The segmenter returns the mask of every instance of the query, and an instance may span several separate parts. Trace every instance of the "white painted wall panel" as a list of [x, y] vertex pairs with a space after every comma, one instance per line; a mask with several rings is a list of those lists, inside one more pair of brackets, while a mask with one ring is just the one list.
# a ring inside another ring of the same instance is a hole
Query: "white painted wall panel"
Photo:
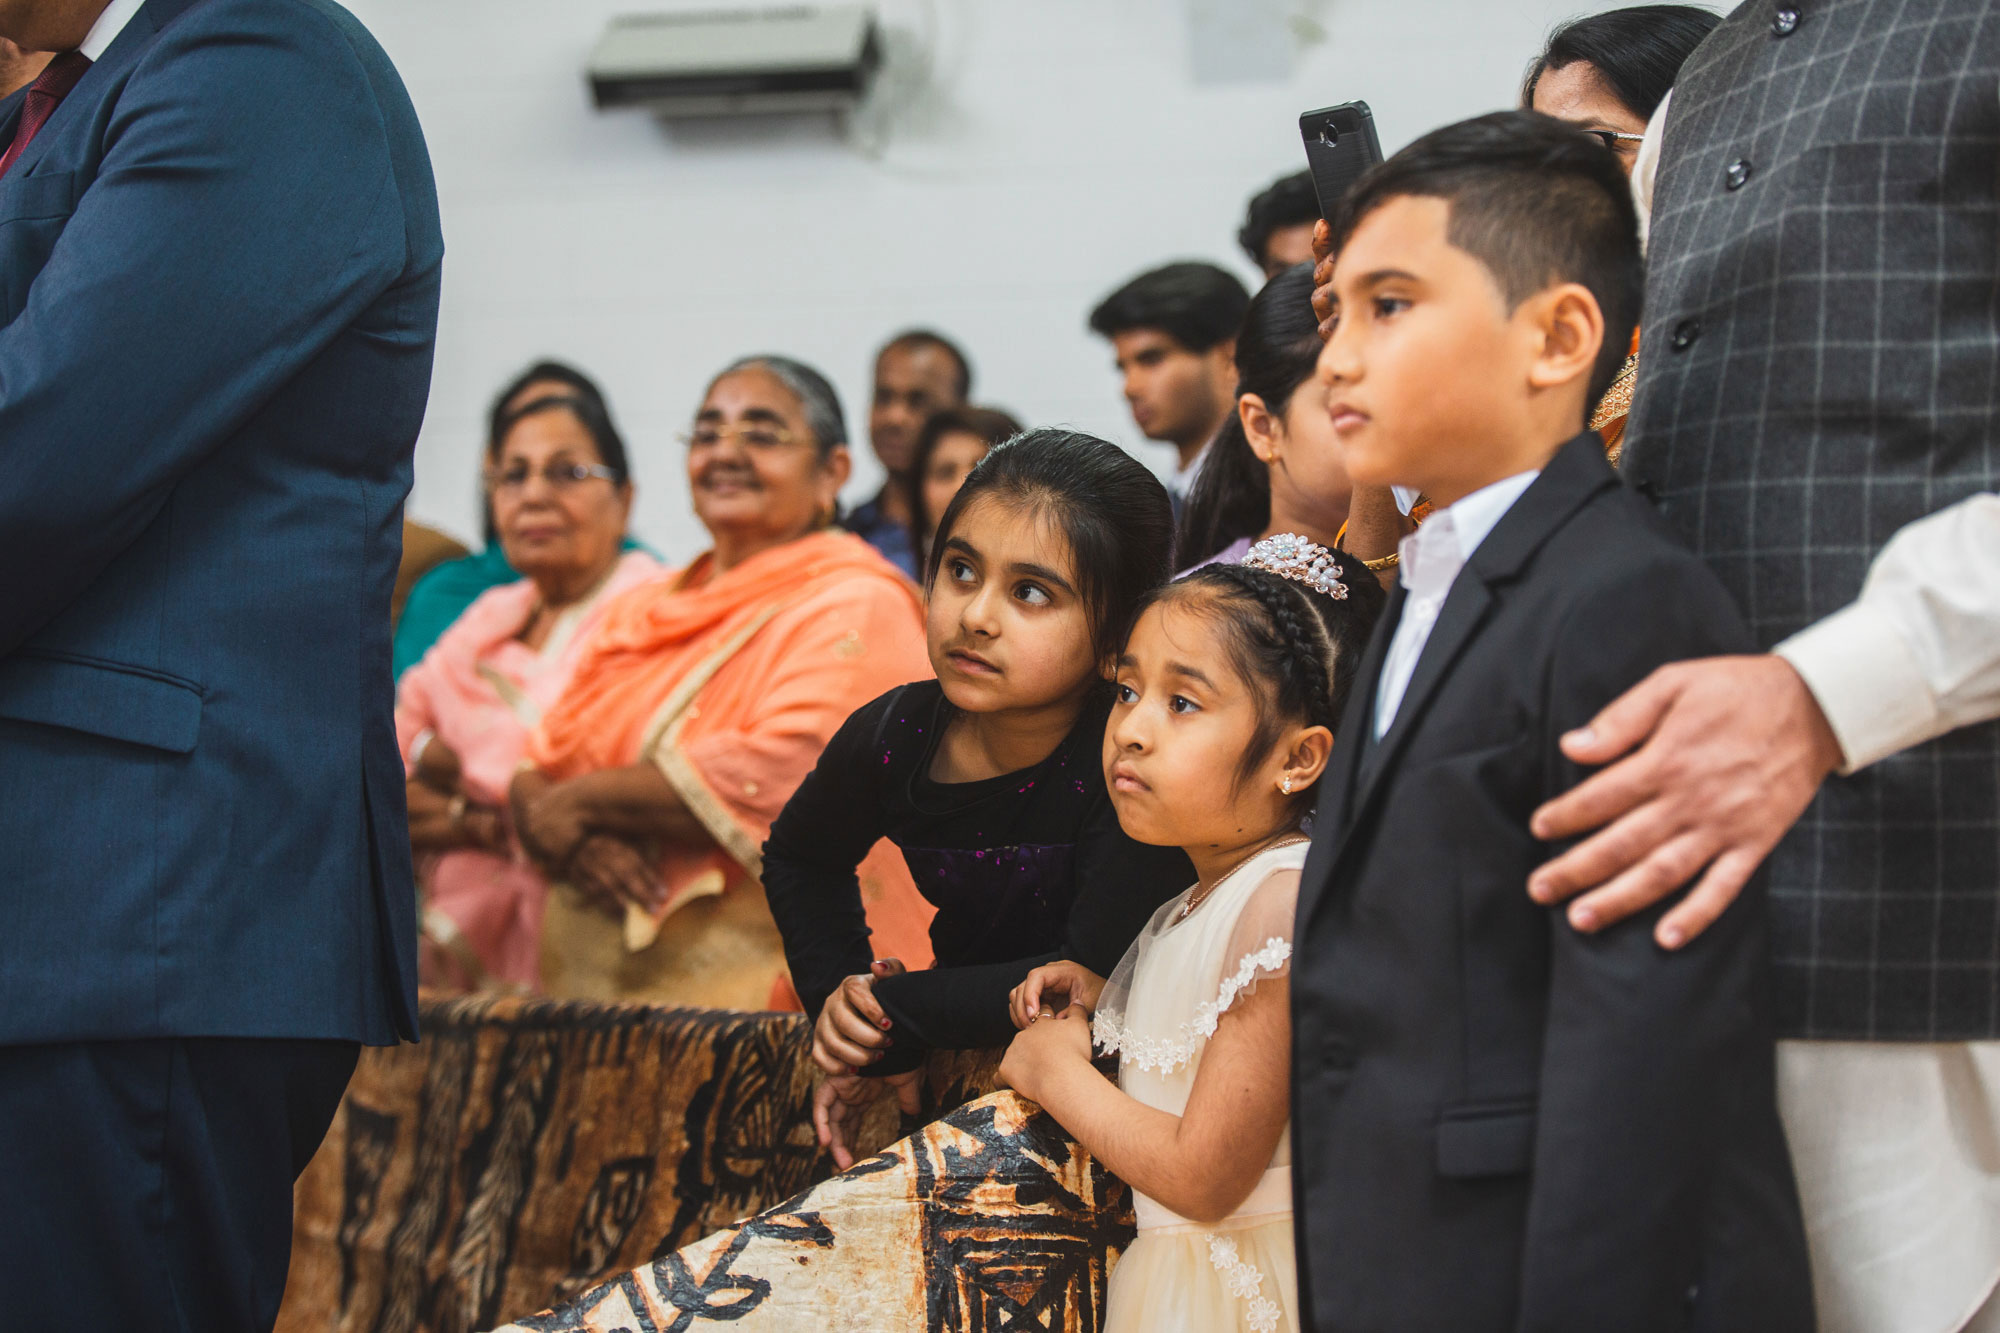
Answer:
[[[1359, 97], [1373, 104], [1387, 150], [1440, 123], [1511, 103], [1522, 69], [1552, 22], [1602, 5], [1544, 0], [1305, 0], [1325, 38], [1300, 50], [1290, 77], [1267, 83], [1196, 85], [1185, 2], [1156, 0], [880, 0], [895, 56], [877, 104], [850, 135], [826, 121], [661, 126], [640, 112], [596, 113], [582, 71], [610, 16], [650, 7], [639, 0], [347, 0], [398, 63], [421, 115], [438, 175], [448, 251], [437, 369], [410, 514], [470, 538], [478, 527], [474, 480], [484, 411], [498, 384], [531, 359], [550, 353], [599, 377], [636, 456], [638, 534], [676, 559], [700, 549], [675, 444], [709, 376], [738, 353], [781, 350], [821, 367], [840, 387], [859, 438], [872, 348], [898, 327], [932, 324], [965, 343], [977, 364], [977, 396], [1037, 423], [1066, 423], [1120, 441], [1160, 468], [1169, 452], [1140, 440], [1124, 412], [1105, 347], [1083, 325], [1093, 301], [1135, 271], [1176, 258], [1210, 258], [1255, 277], [1232, 240], [1248, 195], [1302, 163], [1295, 118], [1306, 107]], [[867, 494], [880, 477], [864, 447], [852, 496]], [[930, 77], [911, 77], [915, 48], [932, 50]]]

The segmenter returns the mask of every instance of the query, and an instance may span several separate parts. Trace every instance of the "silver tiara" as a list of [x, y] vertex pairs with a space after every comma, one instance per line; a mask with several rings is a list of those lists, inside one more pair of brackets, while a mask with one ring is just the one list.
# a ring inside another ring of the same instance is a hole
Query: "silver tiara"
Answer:
[[1264, 570], [1301, 583], [1337, 600], [1347, 600], [1350, 591], [1340, 577], [1340, 567], [1334, 553], [1297, 533], [1282, 533], [1258, 541], [1241, 561], [1242, 566]]

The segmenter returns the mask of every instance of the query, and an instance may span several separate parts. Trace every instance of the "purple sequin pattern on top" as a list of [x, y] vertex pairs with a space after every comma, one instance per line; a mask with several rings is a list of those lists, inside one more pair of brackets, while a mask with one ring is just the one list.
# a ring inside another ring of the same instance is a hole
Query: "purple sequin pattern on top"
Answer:
[[[903, 855], [919, 891], [942, 911], [933, 923], [933, 942], [939, 967], [980, 960], [999, 960], [1042, 953], [1060, 948], [1074, 894], [1074, 845], [1018, 845], [979, 849], [903, 848]], [[941, 939], [938, 926], [949, 918], [964, 923]]]

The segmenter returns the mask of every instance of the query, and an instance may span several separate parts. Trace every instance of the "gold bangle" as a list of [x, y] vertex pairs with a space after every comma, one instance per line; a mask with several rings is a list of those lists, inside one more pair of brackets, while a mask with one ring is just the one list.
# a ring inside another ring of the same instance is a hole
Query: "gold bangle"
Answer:
[[1386, 556], [1378, 559], [1364, 561], [1364, 567], [1371, 572], [1380, 573], [1396, 567], [1400, 560], [1400, 552], [1393, 552]]

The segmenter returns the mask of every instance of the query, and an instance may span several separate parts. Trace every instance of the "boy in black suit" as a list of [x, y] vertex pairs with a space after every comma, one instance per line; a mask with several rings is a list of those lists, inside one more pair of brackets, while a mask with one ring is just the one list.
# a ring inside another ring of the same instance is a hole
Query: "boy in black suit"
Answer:
[[1398, 585], [1359, 674], [1319, 802], [1318, 833], [1302, 879], [1294, 972], [1296, 1209], [1302, 1295], [1314, 1329], [1455, 1333], [1524, 1329], [1616, 1333], [1686, 1329], [1805, 1333], [1814, 1318], [1798, 1204], [1774, 1099], [1764, 902], [1752, 891], [1692, 946], [1671, 955], [1654, 945], [1651, 914], [1589, 937], [1526, 897], [1527, 876], [1556, 850], [1528, 833], [1529, 812], [1582, 777], [1557, 742], [1629, 686], [1670, 660], [1751, 649], [1745, 623], [1713, 577], [1616, 478], [1584, 419], [1621, 364], [1637, 317], [1643, 278], [1634, 210], [1619, 163], [1592, 138], [1554, 119], [1510, 111], [1439, 130], [1407, 148], [1360, 183], [1337, 230], [1336, 314], [1318, 374], [1355, 483], [1417, 487], [1439, 508], [1403, 545]]

